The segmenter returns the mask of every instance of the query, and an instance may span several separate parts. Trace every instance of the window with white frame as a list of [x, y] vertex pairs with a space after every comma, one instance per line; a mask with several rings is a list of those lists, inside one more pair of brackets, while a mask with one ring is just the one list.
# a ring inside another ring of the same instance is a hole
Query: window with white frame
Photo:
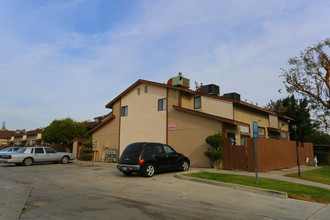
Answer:
[[265, 128], [263, 127], [258, 127], [258, 134], [262, 136], [265, 136], [266, 135], [265, 130]]
[[246, 146], [247, 144], [247, 138], [248, 138], [251, 136], [241, 135], [241, 145], [242, 145]]
[[250, 134], [250, 127], [248, 126], [240, 126], [240, 133], [243, 133]]
[[195, 97], [194, 98], [194, 109], [201, 109], [201, 96], [197, 96]]
[[158, 111], [162, 111], [167, 109], [167, 99], [165, 98], [163, 99], [159, 99], [158, 102]]

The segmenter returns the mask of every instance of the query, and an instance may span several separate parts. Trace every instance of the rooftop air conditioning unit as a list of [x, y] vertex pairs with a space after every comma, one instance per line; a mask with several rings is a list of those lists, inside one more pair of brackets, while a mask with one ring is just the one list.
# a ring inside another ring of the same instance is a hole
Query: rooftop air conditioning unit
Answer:
[[240, 101], [240, 94], [233, 92], [234, 93], [230, 93], [224, 94], [224, 97], [229, 99], [238, 100]]
[[183, 77], [181, 72], [179, 72], [178, 76], [174, 77], [169, 80], [169, 84], [173, 86], [179, 86], [189, 88], [190, 86], [190, 80], [186, 78]]
[[211, 84], [207, 85], [201, 86], [200, 91], [201, 93], [213, 95], [219, 96], [220, 92], [219, 86], [214, 84]]

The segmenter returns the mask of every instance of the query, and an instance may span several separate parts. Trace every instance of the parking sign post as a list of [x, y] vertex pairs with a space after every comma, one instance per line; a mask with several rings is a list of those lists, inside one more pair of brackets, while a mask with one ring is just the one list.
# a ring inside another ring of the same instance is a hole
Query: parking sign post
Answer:
[[255, 166], [256, 180], [256, 184], [258, 184], [258, 170], [257, 155], [257, 147], [258, 131], [258, 123], [255, 121], [253, 121], [253, 136], [254, 140], [255, 154]]

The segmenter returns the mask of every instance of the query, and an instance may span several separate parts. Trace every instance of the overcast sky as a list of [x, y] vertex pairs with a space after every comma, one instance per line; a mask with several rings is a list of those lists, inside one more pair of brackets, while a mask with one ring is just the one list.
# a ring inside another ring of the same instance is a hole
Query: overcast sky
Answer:
[[219, 85], [221, 94], [232, 92], [241, 93], [241, 99], [264, 106], [271, 100], [287, 97], [286, 93], [278, 93], [279, 89], [284, 88], [280, 74], [280, 67], [286, 68], [289, 57], [298, 56], [300, 51], [330, 36], [330, 1], [290, 0], [258, 1], [200, 0], [149, 0], [2, 0], [0, 6], [0, 123], [5, 122], [7, 128], [12, 130], [21, 129], [30, 130], [48, 125], [55, 119], [70, 117], [77, 121], [92, 120], [94, 117], [109, 113], [105, 105], [137, 80], [142, 79], [158, 82], [166, 82], [180, 72], [191, 81], [191, 89], [195, 88], [194, 81], [205, 84], [213, 83]]

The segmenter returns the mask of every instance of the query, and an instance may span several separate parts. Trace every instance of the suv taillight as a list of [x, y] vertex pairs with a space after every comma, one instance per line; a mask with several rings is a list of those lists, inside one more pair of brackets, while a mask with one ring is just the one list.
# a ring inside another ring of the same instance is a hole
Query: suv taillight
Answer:
[[138, 165], [141, 165], [145, 160], [146, 159], [141, 159], [140, 161], [139, 159]]

